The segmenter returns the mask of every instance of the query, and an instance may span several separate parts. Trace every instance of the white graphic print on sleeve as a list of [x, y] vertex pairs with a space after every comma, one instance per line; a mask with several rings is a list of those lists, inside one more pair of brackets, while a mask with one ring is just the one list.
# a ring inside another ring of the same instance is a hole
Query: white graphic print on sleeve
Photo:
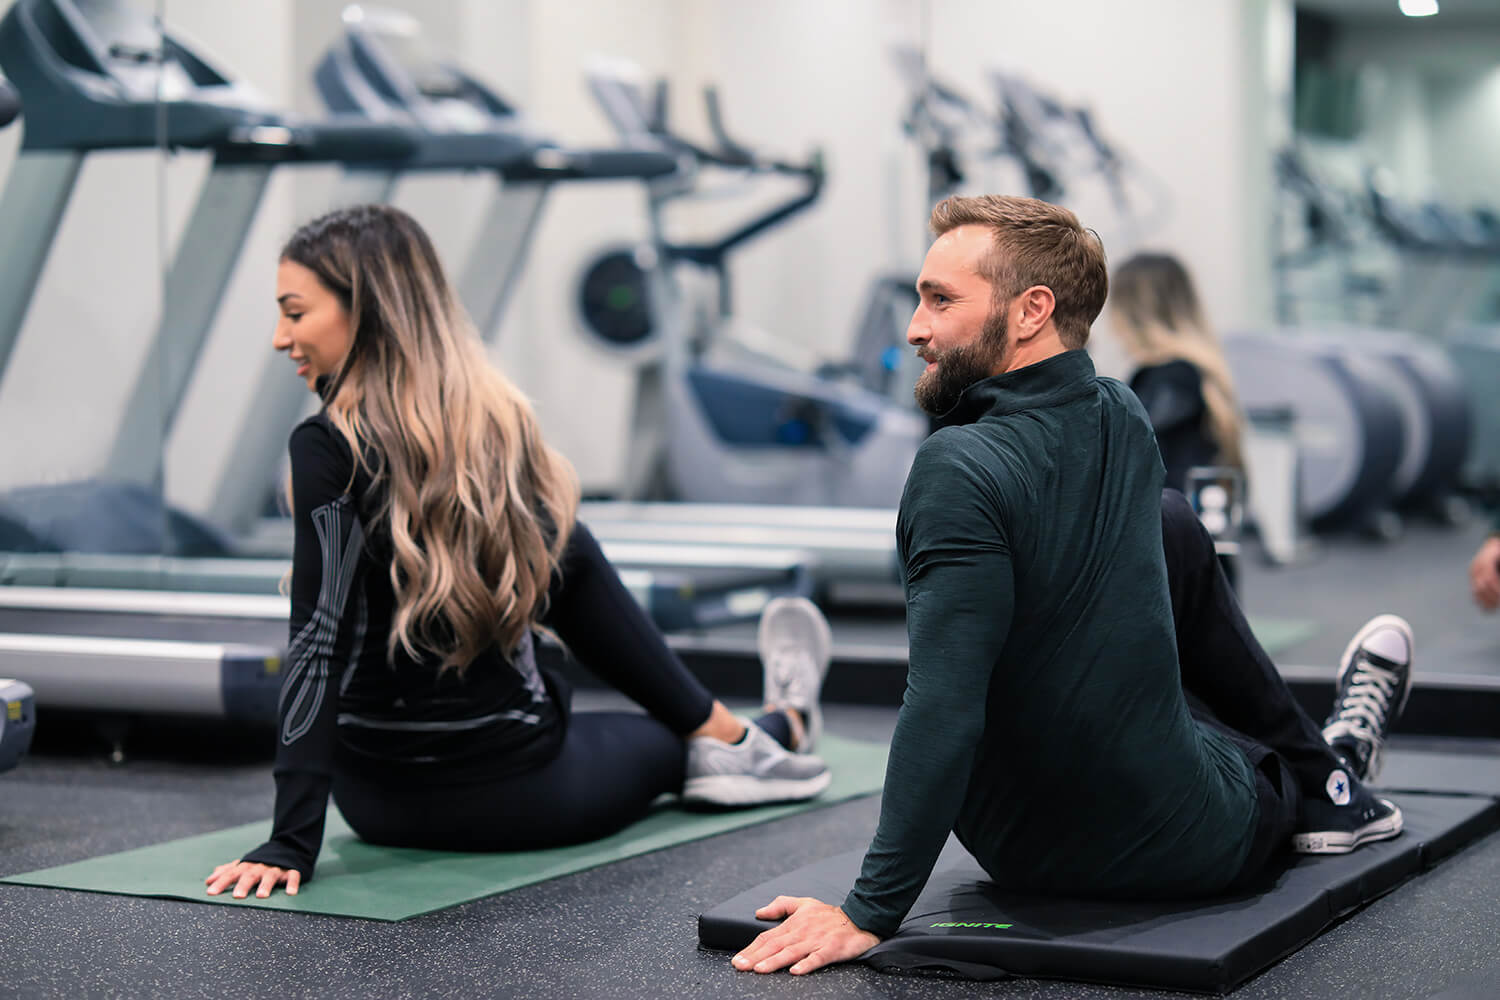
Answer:
[[322, 577], [316, 605], [309, 620], [291, 642], [288, 654], [290, 666], [281, 694], [281, 742], [288, 746], [307, 734], [326, 698], [338, 629], [359, 562], [364, 540], [363, 529], [348, 496], [341, 497], [312, 511], [311, 519], [318, 536], [322, 562]]
[[532, 695], [534, 705], [548, 700], [546, 688], [536, 662], [533, 635], [527, 630], [510, 659], [511, 666], [520, 674], [525, 686]]

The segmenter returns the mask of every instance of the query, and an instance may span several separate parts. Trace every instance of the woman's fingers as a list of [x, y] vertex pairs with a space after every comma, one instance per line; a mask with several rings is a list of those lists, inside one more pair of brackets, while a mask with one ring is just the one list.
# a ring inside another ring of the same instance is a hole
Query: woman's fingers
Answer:
[[232, 896], [236, 899], [245, 899], [253, 889], [257, 898], [268, 898], [278, 884], [284, 884], [289, 895], [295, 895], [299, 890], [302, 876], [299, 871], [256, 863], [248, 863], [237, 860], [216, 867], [211, 875], [206, 878], [208, 895], [217, 895], [229, 887], [233, 887]]

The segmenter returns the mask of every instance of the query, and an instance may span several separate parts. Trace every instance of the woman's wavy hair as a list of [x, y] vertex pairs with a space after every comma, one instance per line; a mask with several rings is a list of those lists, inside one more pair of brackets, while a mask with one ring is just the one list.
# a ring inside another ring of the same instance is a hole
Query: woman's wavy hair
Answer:
[[1151, 365], [1180, 359], [1193, 365], [1200, 374], [1209, 432], [1219, 451], [1219, 462], [1243, 470], [1242, 436], [1244, 423], [1225, 356], [1206, 318], [1193, 284], [1185, 268], [1173, 255], [1158, 253], [1140, 253], [1120, 264], [1111, 281], [1109, 302], [1113, 319], [1130, 354], [1140, 363]]
[[391, 580], [397, 603], [387, 653], [441, 657], [440, 670], [463, 669], [493, 642], [510, 653], [544, 612], [548, 588], [574, 524], [579, 498], [578, 478], [569, 462], [543, 440], [530, 402], [488, 360], [482, 342], [449, 283], [429, 237], [412, 217], [390, 206], [364, 205], [332, 211], [300, 227], [286, 244], [280, 258], [304, 266], [344, 304], [353, 334], [350, 352], [323, 392], [328, 416], [380, 489], [382, 507], [371, 516], [388, 522], [392, 547]]

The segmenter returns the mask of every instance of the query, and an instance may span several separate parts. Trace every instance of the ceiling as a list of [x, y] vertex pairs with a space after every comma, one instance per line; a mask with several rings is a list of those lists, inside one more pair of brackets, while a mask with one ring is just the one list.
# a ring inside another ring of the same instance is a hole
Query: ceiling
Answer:
[[1500, 0], [1439, 0], [1440, 13], [1432, 18], [1409, 19], [1400, 13], [1396, 0], [1296, 0], [1296, 7], [1338, 18], [1365, 21], [1417, 21], [1435, 24], [1479, 23], [1500, 25]]

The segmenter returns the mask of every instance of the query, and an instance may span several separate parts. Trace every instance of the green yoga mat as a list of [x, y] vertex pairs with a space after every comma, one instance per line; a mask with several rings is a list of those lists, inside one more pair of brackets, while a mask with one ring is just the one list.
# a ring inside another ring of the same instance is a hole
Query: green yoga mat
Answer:
[[1267, 653], [1272, 657], [1313, 637], [1320, 631], [1320, 625], [1310, 620], [1271, 618], [1256, 616], [1249, 616], [1249, 623], [1256, 638]]
[[330, 811], [315, 878], [294, 897], [279, 889], [268, 899], [233, 900], [228, 893], [207, 896], [202, 879], [217, 865], [240, 855], [266, 838], [270, 824], [265, 821], [1, 879], [5, 883], [164, 898], [391, 921], [397, 921], [623, 859], [881, 791], [886, 761], [886, 747], [827, 735], [819, 751], [834, 772], [831, 786], [814, 801], [721, 812], [688, 811], [671, 805], [659, 806], [641, 821], [615, 835], [592, 843], [541, 851], [476, 854], [371, 846], [358, 840], [334, 808]]

